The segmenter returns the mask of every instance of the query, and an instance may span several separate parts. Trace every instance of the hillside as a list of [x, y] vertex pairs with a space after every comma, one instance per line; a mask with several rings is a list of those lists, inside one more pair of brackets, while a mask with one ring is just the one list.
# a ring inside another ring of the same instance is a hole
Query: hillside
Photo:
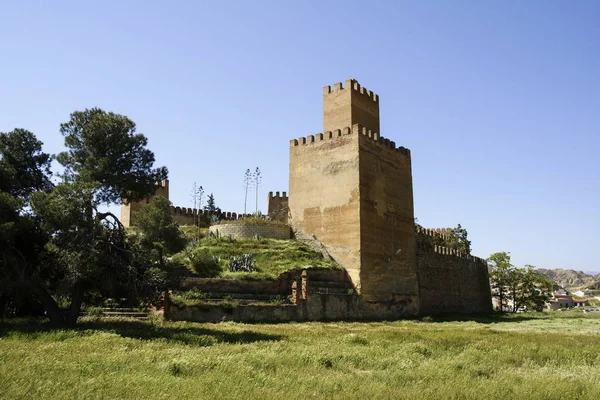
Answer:
[[600, 288], [600, 274], [596, 276], [584, 273], [583, 271], [577, 271], [570, 269], [540, 269], [546, 276], [554, 282], [566, 288]]

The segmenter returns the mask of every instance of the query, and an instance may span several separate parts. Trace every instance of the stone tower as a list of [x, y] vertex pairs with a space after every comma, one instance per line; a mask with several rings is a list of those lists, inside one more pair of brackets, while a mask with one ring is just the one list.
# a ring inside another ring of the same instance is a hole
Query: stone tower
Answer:
[[338, 83], [324, 88], [324, 132], [290, 141], [289, 221], [294, 230], [316, 238], [324, 244], [330, 254], [345, 267], [361, 297], [364, 316], [393, 317], [419, 314], [419, 299], [415, 247], [415, 232], [410, 151], [379, 135], [379, 96], [360, 86], [356, 80], [347, 80], [344, 85]]
[[167, 179], [157, 183], [157, 188], [155, 193], [147, 199], [136, 202], [128, 203], [126, 199], [122, 199], [121, 210], [121, 216], [120, 220], [123, 226], [127, 227], [132, 226], [132, 218], [134, 213], [140, 210], [143, 205], [148, 203], [154, 198], [158, 196], [162, 196], [169, 199], [169, 182]]

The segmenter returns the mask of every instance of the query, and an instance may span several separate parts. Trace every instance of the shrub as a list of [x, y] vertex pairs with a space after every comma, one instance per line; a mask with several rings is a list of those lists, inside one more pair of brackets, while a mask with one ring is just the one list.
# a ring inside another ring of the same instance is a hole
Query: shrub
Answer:
[[187, 254], [189, 258], [191, 267], [194, 272], [203, 277], [215, 277], [219, 275], [221, 271], [221, 267], [219, 265], [219, 258], [212, 255], [209, 250], [204, 248], [196, 247]]
[[142, 295], [144, 299], [153, 302], [158, 300], [162, 292], [166, 290], [168, 286], [168, 273], [160, 268], [152, 267], [145, 271], [142, 278]]
[[100, 307], [88, 307], [87, 310], [87, 316], [94, 317], [100, 317], [104, 314], [104, 310]]
[[179, 292], [178, 291], [177, 296], [184, 300], [192, 301], [193, 300], [202, 300], [208, 298], [208, 293], [203, 292], [197, 288], [195, 287], [187, 291], [183, 292]]
[[239, 256], [235, 256], [230, 260], [229, 265], [229, 272], [252, 272], [256, 271], [255, 261], [255, 257], [253, 253], [249, 253]]

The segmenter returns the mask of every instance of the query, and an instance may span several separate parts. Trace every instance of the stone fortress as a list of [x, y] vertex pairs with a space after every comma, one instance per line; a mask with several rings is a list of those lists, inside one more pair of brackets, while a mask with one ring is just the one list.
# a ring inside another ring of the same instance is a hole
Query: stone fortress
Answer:
[[[323, 133], [290, 140], [289, 192], [268, 194], [268, 214], [273, 218], [289, 224], [295, 237], [316, 241], [340, 264], [345, 268], [358, 297], [348, 315], [363, 318], [388, 318], [445, 313], [483, 313], [492, 311], [492, 306], [487, 264], [483, 259], [434, 245], [434, 236], [444, 236], [444, 232], [424, 229], [415, 224], [411, 162], [411, 151], [380, 135], [379, 96], [359, 84], [355, 79], [323, 88]], [[175, 207], [172, 213], [181, 224], [190, 223], [200, 211]], [[122, 223], [129, 225], [131, 213], [142, 205], [138, 203], [122, 206]], [[168, 182], [163, 182], [156, 193], [168, 196]], [[234, 213], [225, 213], [224, 218], [233, 219], [242, 217]]]

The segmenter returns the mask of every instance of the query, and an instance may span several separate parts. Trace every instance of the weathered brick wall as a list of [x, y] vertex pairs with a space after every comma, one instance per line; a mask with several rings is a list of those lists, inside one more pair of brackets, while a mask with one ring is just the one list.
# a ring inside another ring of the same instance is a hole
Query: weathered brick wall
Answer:
[[379, 96], [371, 91], [361, 86], [355, 79], [348, 79], [343, 85], [340, 81], [332, 86], [325, 86], [323, 90], [323, 132], [332, 131], [356, 124], [359, 124], [366, 127], [374, 132], [380, 132]]
[[359, 137], [360, 163], [360, 221], [361, 243], [361, 290], [366, 314], [372, 307], [374, 316], [394, 317], [419, 314], [419, 308], [417, 276], [415, 257], [415, 238], [411, 163], [410, 150], [401, 147], [364, 127], [353, 125], [353, 133]]
[[491, 294], [487, 264], [481, 258], [461, 254], [453, 250], [433, 245], [432, 237], [436, 232], [427, 231], [417, 234], [417, 263], [419, 286], [421, 315], [431, 315], [447, 313], [486, 313], [492, 311]]
[[353, 135], [350, 127], [292, 140], [290, 144], [290, 195], [289, 199], [290, 223], [295, 231], [299, 230], [309, 237], [314, 237], [324, 244], [329, 254], [347, 270], [356, 286], [360, 287], [360, 240], [358, 144], [358, 135]]
[[227, 224], [213, 225], [208, 229], [211, 233], [217, 236], [230, 236], [234, 238], [252, 238], [256, 236], [264, 238], [281, 239], [281, 240], [290, 239], [291, 235], [291, 231], [289, 225], [271, 224], [256, 224], [234, 223], [229, 223]]

